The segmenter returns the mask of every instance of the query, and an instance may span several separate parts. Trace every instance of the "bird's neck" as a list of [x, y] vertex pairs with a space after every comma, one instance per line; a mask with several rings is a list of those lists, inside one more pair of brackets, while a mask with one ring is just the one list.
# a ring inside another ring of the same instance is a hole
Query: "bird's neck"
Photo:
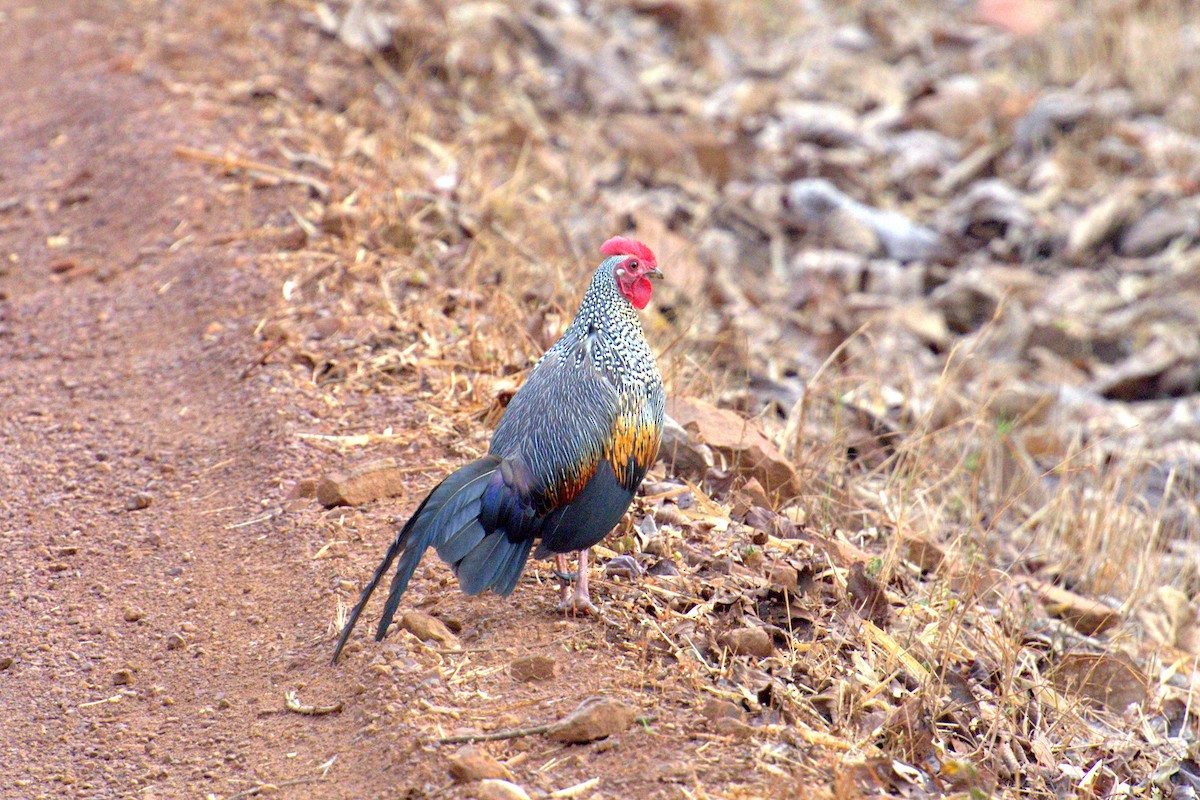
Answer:
[[575, 319], [574, 325], [607, 329], [630, 326], [640, 333], [641, 325], [635, 310], [629, 301], [619, 292], [613, 270], [622, 257], [613, 257], [605, 260], [596, 271], [585, 295]]

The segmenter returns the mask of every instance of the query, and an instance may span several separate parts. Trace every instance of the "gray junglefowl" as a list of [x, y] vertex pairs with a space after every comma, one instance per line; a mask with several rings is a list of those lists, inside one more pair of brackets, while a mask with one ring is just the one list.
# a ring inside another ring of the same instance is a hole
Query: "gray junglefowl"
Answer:
[[[653, 292], [649, 278], [662, 278], [653, 253], [640, 242], [616, 236], [601, 246], [605, 259], [596, 270], [575, 319], [560, 339], [544, 354], [510, 402], [490, 444], [488, 455], [458, 469], [432, 490], [398, 534], [363, 591], [340, 636], [333, 657], [335, 662], [374, 589], [398, 557], [387, 601], [376, 630], [376, 640], [382, 640], [419, 561], [430, 546], [453, 567], [463, 592], [472, 596], [489, 589], [505, 597], [514, 590], [535, 542], [537, 559], [556, 555], [562, 587], [561, 609], [580, 612], [594, 611], [587, 588], [587, 550], [606, 536], [625, 513], [659, 448], [666, 399], [656, 360], [644, 336], [636, 311], [645, 308]], [[568, 582], [566, 554], [579, 550], [579, 565], [573, 596]]]

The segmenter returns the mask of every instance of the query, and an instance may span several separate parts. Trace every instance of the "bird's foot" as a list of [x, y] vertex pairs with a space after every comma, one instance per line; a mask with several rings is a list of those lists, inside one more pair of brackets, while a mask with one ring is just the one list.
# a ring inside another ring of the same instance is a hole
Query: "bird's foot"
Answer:
[[598, 615], [600, 610], [592, 603], [589, 596], [578, 592], [570, 593], [564, 592], [562, 599], [557, 607], [559, 611], [572, 616], [579, 616]]
[[[566, 573], [568, 566], [566, 554], [557, 554], [555, 573], [560, 582], [561, 592], [558, 609], [566, 614], [575, 615], [599, 615], [598, 609], [590, 600], [588, 582], [587, 550], [579, 551], [578, 570], [573, 576]], [[571, 582], [574, 582], [574, 592], [571, 591]]]

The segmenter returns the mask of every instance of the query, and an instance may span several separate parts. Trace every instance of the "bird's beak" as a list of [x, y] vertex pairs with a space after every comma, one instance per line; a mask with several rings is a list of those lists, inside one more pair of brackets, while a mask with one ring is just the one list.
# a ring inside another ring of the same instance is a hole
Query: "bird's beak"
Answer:
[[660, 280], [664, 278], [663, 272], [656, 268], [645, 273], [644, 272], [644, 277], [649, 278], [658, 279]]

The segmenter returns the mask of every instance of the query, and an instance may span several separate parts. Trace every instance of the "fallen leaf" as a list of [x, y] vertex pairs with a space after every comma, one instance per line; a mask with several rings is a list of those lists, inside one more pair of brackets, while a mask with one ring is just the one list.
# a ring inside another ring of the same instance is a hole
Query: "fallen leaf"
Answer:
[[770, 657], [774, 652], [774, 645], [770, 634], [761, 628], [751, 627], [744, 627], [727, 632], [721, 638], [721, 643], [736, 655], [747, 655], [759, 658]]
[[1064, 693], [1077, 695], [1118, 715], [1122, 714], [1129, 705], [1143, 703], [1147, 698], [1148, 679], [1138, 668], [1120, 657], [1101, 654], [1072, 653], [1065, 655], [1050, 677], [1056, 688]]
[[790, 463], [765, 435], [754, 421], [745, 419], [735, 412], [717, 407], [696, 398], [672, 398], [668, 404], [668, 413], [686, 430], [693, 434], [726, 462], [726, 469], [758, 480], [768, 494], [780, 499], [792, 497], [799, 493], [795, 471]]

